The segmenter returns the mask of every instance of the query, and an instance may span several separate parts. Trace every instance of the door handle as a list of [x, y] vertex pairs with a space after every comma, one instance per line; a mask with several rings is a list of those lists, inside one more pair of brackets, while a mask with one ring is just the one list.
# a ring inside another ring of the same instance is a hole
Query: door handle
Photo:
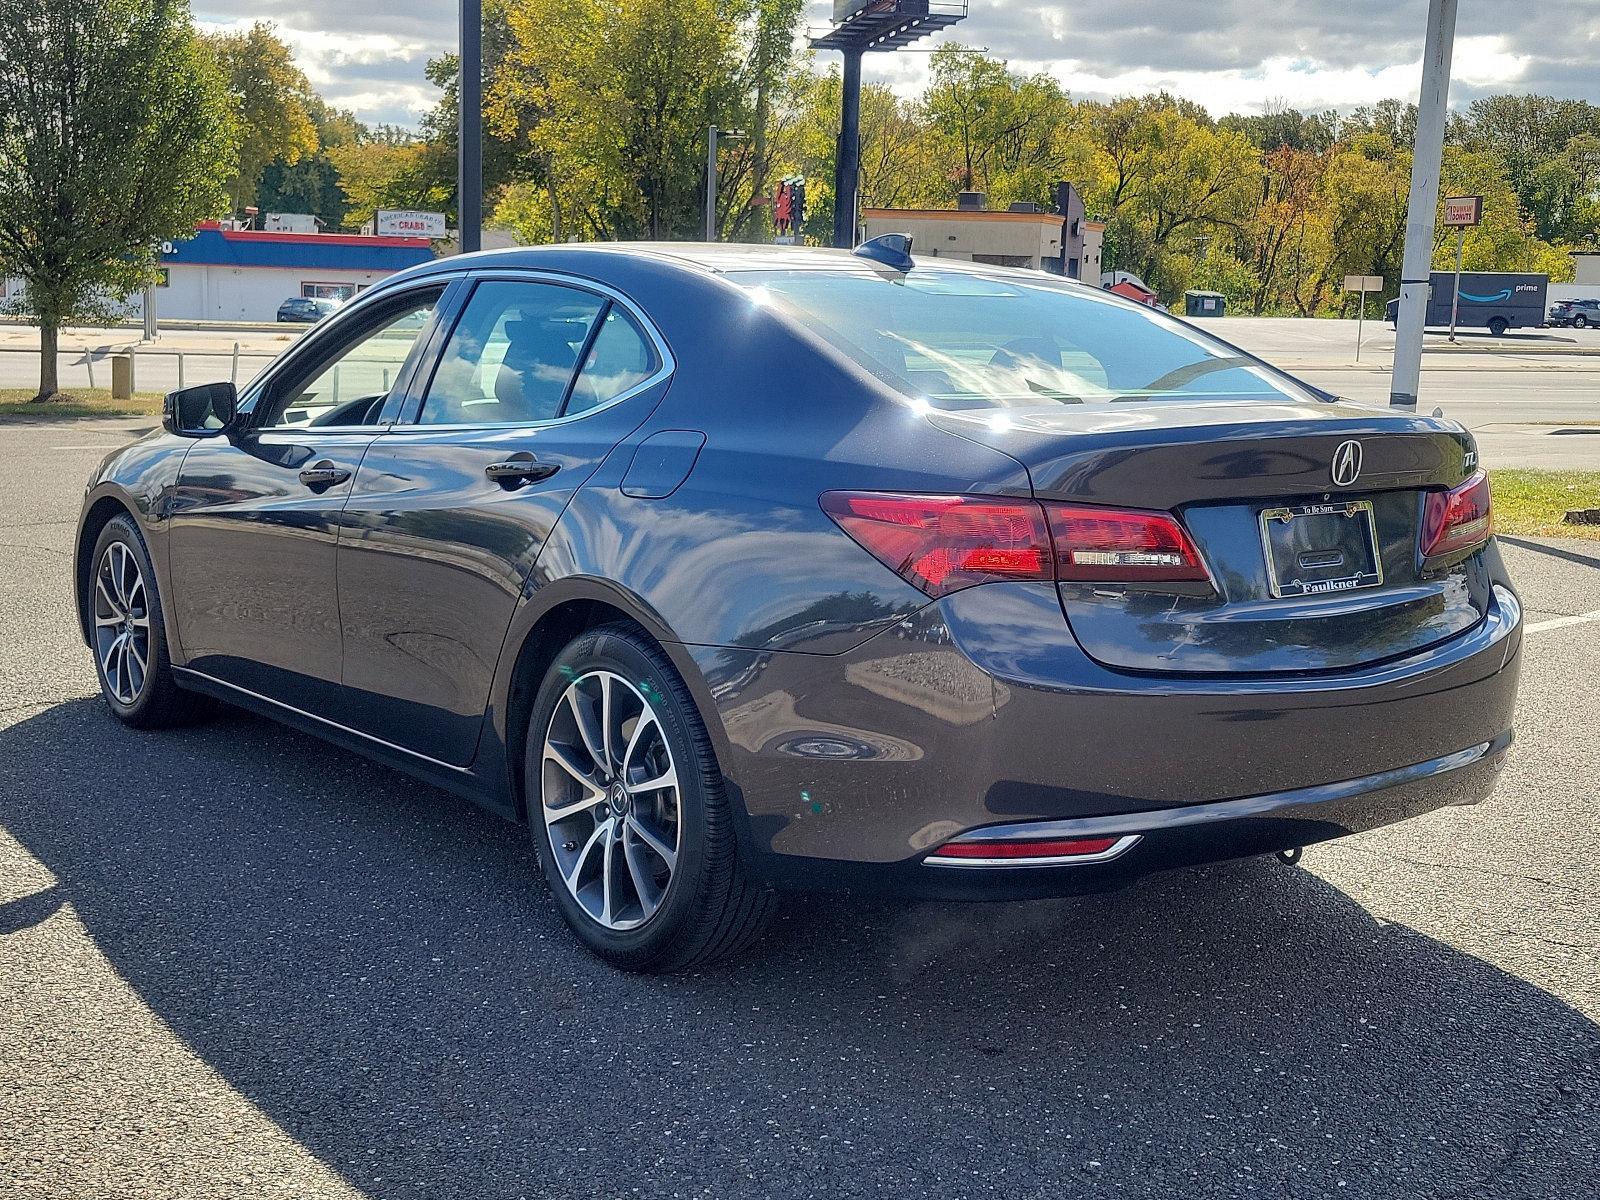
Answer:
[[492, 463], [485, 467], [485, 474], [489, 479], [507, 487], [514, 487], [547, 479], [559, 470], [559, 464], [538, 461], [530, 452], [519, 452], [502, 461]]
[[306, 486], [314, 489], [329, 487], [350, 479], [351, 471], [337, 466], [328, 460], [323, 460], [299, 471], [298, 478]]

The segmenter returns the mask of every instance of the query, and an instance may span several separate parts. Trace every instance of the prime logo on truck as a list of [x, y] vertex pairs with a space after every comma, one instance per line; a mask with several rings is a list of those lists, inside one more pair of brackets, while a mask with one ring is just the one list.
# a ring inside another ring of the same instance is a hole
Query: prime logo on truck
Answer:
[[[1495, 337], [1512, 328], [1538, 327], [1544, 323], [1549, 276], [1542, 274], [1483, 272], [1463, 272], [1460, 277], [1459, 303], [1455, 323], [1458, 328], [1487, 328]], [[1435, 271], [1430, 274], [1430, 293], [1425, 322], [1428, 328], [1449, 329], [1457, 279], [1453, 272]], [[1398, 319], [1398, 300], [1390, 300], [1384, 317], [1392, 324]]]

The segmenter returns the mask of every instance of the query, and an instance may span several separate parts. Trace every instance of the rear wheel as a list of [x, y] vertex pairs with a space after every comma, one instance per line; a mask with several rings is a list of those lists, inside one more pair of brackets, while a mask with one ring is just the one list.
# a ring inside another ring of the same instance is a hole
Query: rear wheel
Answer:
[[1578, 328], [1586, 328], [1590, 323], [1588, 317], [1582, 313], [1573, 318], [1573, 325]]
[[1504, 318], [1498, 317], [1494, 317], [1488, 323], [1488, 329], [1492, 335], [1498, 337], [1503, 335], [1506, 331], [1508, 327], [1508, 323]]
[[553, 897], [573, 932], [595, 953], [625, 970], [664, 972], [700, 966], [740, 951], [762, 933], [775, 905], [770, 892], [753, 884], [739, 859], [731, 815], [709, 738], [684, 684], [658, 647], [629, 626], [607, 626], [581, 635], [566, 647], [546, 674], [530, 719], [525, 764], [529, 822]]
[[177, 686], [170, 665], [157, 581], [144, 542], [131, 518], [120, 515], [107, 523], [96, 542], [87, 606], [91, 621], [91, 644], [102, 695], [115, 717], [136, 728], [163, 728], [191, 720], [200, 705], [200, 697]]

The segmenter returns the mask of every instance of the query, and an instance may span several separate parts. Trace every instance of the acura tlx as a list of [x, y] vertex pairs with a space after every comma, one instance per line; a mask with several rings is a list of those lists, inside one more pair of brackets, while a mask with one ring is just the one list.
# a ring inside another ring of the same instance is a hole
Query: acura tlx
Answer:
[[169, 395], [162, 429], [109, 456], [87, 484], [75, 559], [76, 606], [110, 712], [137, 729], [177, 724], [214, 699], [263, 713], [471, 798], [529, 829], [553, 902], [583, 944], [619, 967], [660, 971], [696, 966], [748, 946], [789, 888], [889, 889], [902, 896], [984, 900], [1108, 890], [1164, 868], [1293, 849], [1487, 796], [1511, 739], [1522, 614], [1492, 537], [1489, 484], [1462, 425], [1343, 402], [1169, 315], [1048, 274], [912, 256], [893, 236], [852, 251], [677, 244], [562, 246], [449, 257], [388, 278], [327, 318], [247, 386], [199, 385]]

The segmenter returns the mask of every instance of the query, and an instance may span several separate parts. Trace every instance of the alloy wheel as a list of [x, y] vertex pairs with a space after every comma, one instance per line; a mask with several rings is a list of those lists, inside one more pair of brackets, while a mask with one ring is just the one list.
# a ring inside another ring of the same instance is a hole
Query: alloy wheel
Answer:
[[107, 546], [96, 568], [94, 603], [94, 631], [96, 652], [106, 687], [116, 701], [124, 705], [132, 705], [142, 692], [148, 675], [150, 655], [150, 628], [149, 593], [132, 550], [122, 541], [112, 541]]
[[570, 895], [591, 919], [607, 929], [621, 931], [640, 927], [659, 910], [677, 865], [681, 830], [680, 795], [676, 769], [661, 721], [649, 698], [650, 684], [637, 685], [611, 671], [597, 670], [573, 677], [556, 705], [547, 730], [542, 754], [541, 807], [556, 871]]

